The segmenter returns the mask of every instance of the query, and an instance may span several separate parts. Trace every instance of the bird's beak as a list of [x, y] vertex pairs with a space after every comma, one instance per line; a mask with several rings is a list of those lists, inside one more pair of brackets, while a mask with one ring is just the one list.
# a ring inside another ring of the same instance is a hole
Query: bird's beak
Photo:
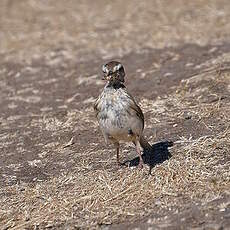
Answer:
[[104, 75], [102, 79], [103, 80], [107, 80], [107, 81], [111, 78], [108, 76]]

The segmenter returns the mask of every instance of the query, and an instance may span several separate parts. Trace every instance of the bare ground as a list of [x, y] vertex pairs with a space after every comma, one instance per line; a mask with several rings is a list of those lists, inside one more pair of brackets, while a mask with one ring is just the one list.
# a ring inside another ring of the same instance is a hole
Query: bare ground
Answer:
[[[1, 29], [0, 58], [0, 157], [0, 226], [4, 229], [42, 229], [46, 228], [61, 229], [90, 228], [123, 229], [230, 229], [230, 175], [229, 171], [230, 159], [229, 155], [230, 141], [230, 73], [229, 12], [230, 4], [226, 1], [199, 1], [192, 3], [177, 1], [173, 4], [169, 1], [128, 2], [124, 4], [119, 1], [110, 4], [100, 1], [93, 3], [68, 1], [64, 6], [60, 0], [54, 6], [54, 1], [18, 1], [1, 1], [0, 25]], [[145, 135], [155, 148], [152, 154], [144, 154], [146, 165], [142, 171], [136, 168], [137, 161], [134, 149], [130, 144], [123, 144], [123, 167], [118, 168], [115, 163], [115, 155], [112, 147], [105, 146], [92, 110], [92, 103], [104, 85], [100, 78], [100, 65], [111, 59], [117, 59], [125, 64], [127, 75], [127, 88], [137, 99], [145, 114], [146, 122]]]

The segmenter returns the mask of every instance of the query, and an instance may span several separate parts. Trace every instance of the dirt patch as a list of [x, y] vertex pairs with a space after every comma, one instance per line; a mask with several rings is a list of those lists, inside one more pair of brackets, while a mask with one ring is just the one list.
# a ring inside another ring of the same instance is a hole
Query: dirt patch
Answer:
[[[103, 86], [98, 73], [102, 60], [92, 63], [88, 72], [88, 63], [69, 62], [57, 52], [58, 59], [62, 60], [63, 66], [49, 65], [45, 60], [35, 60], [30, 66], [19, 64], [1, 63], [1, 70], [1, 160], [0, 164], [1, 176], [2, 222], [5, 227], [30, 227], [34, 226], [59, 228], [74, 226], [84, 227], [88, 226], [101, 227], [125, 221], [132, 221], [135, 226], [175, 227], [182, 226], [200, 227], [215, 224], [219, 226], [229, 226], [228, 218], [229, 214], [229, 153], [229, 73], [228, 54], [230, 46], [226, 45], [213, 47], [202, 47], [191, 45], [177, 49], [147, 50], [142, 54], [132, 53], [121, 59], [127, 70], [127, 84], [129, 91], [137, 97], [146, 117], [146, 127], [145, 132], [150, 142], [173, 141], [175, 146], [166, 149], [168, 155], [159, 162], [155, 157], [163, 146], [156, 145], [155, 154], [148, 156], [154, 163], [149, 176], [149, 166], [142, 171], [125, 167], [118, 169], [115, 164], [114, 150], [105, 146], [92, 110], [92, 103]], [[124, 145], [123, 150], [123, 161], [135, 162], [136, 153], [130, 145]], [[125, 223], [113, 228], [128, 228]]]
[[[2, 182], [15, 183], [19, 180], [27, 181], [40, 180], [55, 175], [62, 170], [71, 169], [79, 161], [76, 152], [81, 156], [81, 151], [91, 144], [97, 151], [100, 147], [96, 143], [103, 141], [94, 133], [98, 133], [98, 127], [92, 109], [92, 104], [104, 84], [100, 79], [100, 67], [103, 61], [92, 63], [91, 72], [87, 72], [87, 63], [68, 63], [63, 56], [57, 55], [53, 58], [61, 59], [65, 67], [49, 66], [46, 61], [36, 60], [29, 67], [18, 64], [2, 63], [1, 99], [2, 150], [4, 151], [0, 165], [3, 173]], [[209, 69], [209, 64], [202, 67], [195, 60], [201, 61], [204, 56], [203, 62], [211, 64], [224, 50], [228, 52], [229, 46], [219, 46], [215, 52], [209, 53], [211, 47], [202, 48], [194, 45], [190, 45], [180, 49], [158, 50], [147, 50], [141, 55], [132, 53], [121, 60], [127, 67], [127, 85], [129, 89], [138, 99], [145, 113], [146, 121], [146, 135], [151, 137], [154, 133], [157, 137], [154, 141], [165, 139], [177, 140], [182, 133], [196, 137], [213, 133], [211, 129], [200, 119], [197, 111], [190, 111], [187, 107], [181, 108], [186, 99], [184, 95], [188, 87], [186, 79], [195, 74], [205, 72], [205, 76], [209, 73], [213, 74], [221, 69], [219, 62], [213, 65], [214, 72]], [[210, 78], [204, 77], [189, 87], [200, 94], [199, 83], [203, 88], [203, 95], [196, 96], [202, 101], [202, 97], [215, 103], [228, 100], [228, 93], [225, 82], [219, 82], [209, 86]], [[197, 110], [202, 109], [194, 97], [187, 98], [187, 103], [193, 103]], [[62, 147], [73, 137], [74, 145], [67, 149]], [[165, 116], [166, 111], [172, 111], [178, 115], [170, 118]], [[168, 99], [176, 89], [175, 101]], [[189, 66], [183, 68], [188, 62]], [[180, 102], [179, 108], [175, 106]], [[76, 160], [72, 159], [75, 154]]]
[[[230, 229], [230, 176], [229, 172], [230, 126], [230, 53], [229, 34], [230, 5], [228, 0], [217, 0], [189, 2], [185, 0], [171, 1], [115, 1], [110, 3], [100, 0], [95, 3], [88, 1], [65, 1], [24, 1], [2, 0], [0, 6], [0, 156], [0, 229], [73, 229], [77, 228], [130, 229]], [[101, 79], [101, 65], [112, 59], [120, 60], [124, 64], [127, 73], [126, 84], [129, 90], [136, 98], [144, 112], [146, 121], [145, 135], [153, 146], [153, 153], [144, 153], [145, 166], [142, 172], [136, 168], [138, 161], [134, 148], [128, 144], [122, 145], [122, 160], [125, 166], [117, 168], [113, 146], [105, 146], [93, 112], [92, 104], [104, 85]]]

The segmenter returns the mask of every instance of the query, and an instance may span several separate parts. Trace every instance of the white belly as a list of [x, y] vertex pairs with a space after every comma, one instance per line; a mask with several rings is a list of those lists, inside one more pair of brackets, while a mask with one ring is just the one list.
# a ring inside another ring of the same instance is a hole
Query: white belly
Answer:
[[130, 110], [129, 105], [127, 101], [125, 102], [120, 103], [116, 102], [111, 102], [107, 100], [101, 108], [102, 108], [99, 114], [98, 115], [102, 118], [98, 120], [101, 128], [105, 134], [113, 138], [119, 140], [130, 141], [135, 137], [133, 136], [141, 134], [143, 128], [142, 126], [142, 122], [139, 118], [138, 116], [134, 116], [130, 113], [128, 111]]

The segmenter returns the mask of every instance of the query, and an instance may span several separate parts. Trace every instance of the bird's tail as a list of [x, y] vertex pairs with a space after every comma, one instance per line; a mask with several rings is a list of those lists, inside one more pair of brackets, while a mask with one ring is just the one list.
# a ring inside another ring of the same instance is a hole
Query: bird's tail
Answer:
[[140, 144], [143, 149], [143, 150], [150, 151], [152, 150], [152, 147], [144, 137], [142, 136], [140, 139]]

